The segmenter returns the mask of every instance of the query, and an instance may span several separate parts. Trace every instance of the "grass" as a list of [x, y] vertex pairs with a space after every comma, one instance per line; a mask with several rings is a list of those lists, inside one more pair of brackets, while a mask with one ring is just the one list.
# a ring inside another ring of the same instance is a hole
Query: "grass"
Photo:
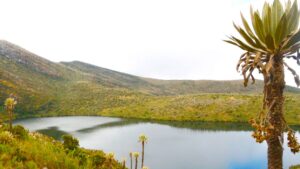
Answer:
[[[247, 122], [250, 118], [255, 117], [258, 112], [260, 112], [262, 103], [262, 95], [249, 94], [245, 95], [237, 94], [203, 94], [199, 95], [190, 95], [178, 96], [152, 97], [139, 102], [139, 100], [127, 105], [116, 107], [106, 108], [99, 112], [98, 115], [107, 116], [139, 118], [144, 119], [164, 120], [183, 121], [198, 121], [221, 122]], [[298, 105], [300, 104], [300, 95], [292, 94], [287, 94], [285, 108], [285, 116], [289, 124], [300, 124], [300, 109]]]
[[[262, 103], [262, 95], [254, 94], [204, 94], [192, 95], [170, 96], [153, 96], [132, 92], [122, 89], [113, 89], [101, 87], [87, 83], [88, 84], [75, 84], [71, 87], [65, 90], [63, 94], [50, 104], [44, 105], [40, 110], [27, 113], [22, 113], [23, 105], [17, 105], [16, 118], [35, 117], [54, 116], [95, 115], [115, 117], [133, 118], [157, 120], [188, 121], [230, 122], [247, 122], [250, 118], [255, 117], [258, 112], [260, 112]], [[300, 125], [300, 106], [300, 94], [286, 94], [285, 115], [286, 119], [289, 124]], [[8, 117], [2, 108], [1, 118], [5, 120]]]

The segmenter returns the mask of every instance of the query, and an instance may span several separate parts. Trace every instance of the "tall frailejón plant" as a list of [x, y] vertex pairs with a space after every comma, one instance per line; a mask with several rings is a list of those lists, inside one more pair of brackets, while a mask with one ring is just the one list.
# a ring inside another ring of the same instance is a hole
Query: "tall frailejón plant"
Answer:
[[145, 167], [144, 166], [144, 155], [145, 145], [148, 141], [148, 137], [144, 134], [141, 134], [139, 137], [139, 141], [142, 145], [142, 157], [141, 168]]
[[133, 156], [135, 159], [135, 169], [138, 169], [138, 164], [139, 152], [133, 152]]
[[239, 32], [241, 39], [231, 36], [225, 41], [241, 48], [244, 52], [241, 56], [237, 65], [237, 70], [241, 72], [244, 77], [244, 85], [247, 86], [250, 79], [255, 84], [255, 79], [253, 75], [254, 69], [264, 76], [264, 96], [262, 110], [257, 117], [250, 121], [255, 129], [253, 136], [259, 143], [267, 140], [268, 148], [268, 169], [282, 169], [283, 143], [283, 133], [287, 130], [288, 136], [289, 146], [294, 153], [299, 151], [300, 147], [295, 137], [294, 133], [285, 122], [283, 109], [284, 99], [283, 92], [285, 87], [284, 72], [284, 66], [293, 74], [297, 86], [300, 86], [299, 75], [284, 61], [287, 59], [294, 59], [300, 66], [300, 53], [299, 55], [300, 41], [299, 18], [300, 14], [296, 0], [292, 3], [290, 0], [283, 6], [279, 0], [274, 0], [273, 4], [265, 3], [261, 12], [250, 9], [251, 23], [251, 27], [241, 13], [243, 28], [234, 24], [235, 29]]
[[5, 106], [5, 108], [8, 114], [9, 118], [9, 128], [11, 132], [12, 130], [12, 125], [13, 117], [13, 113], [15, 106], [17, 103], [17, 101], [12, 97], [10, 97], [6, 99], [4, 104]]

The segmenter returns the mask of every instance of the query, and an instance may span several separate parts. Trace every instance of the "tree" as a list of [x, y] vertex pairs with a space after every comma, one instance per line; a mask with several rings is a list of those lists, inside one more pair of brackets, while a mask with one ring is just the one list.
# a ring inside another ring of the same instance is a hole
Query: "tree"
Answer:
[[282, 169], [283, 143], [283, 135], [285, 131], [288, 131], [289, 146], [294, 153], [299, 151], [300, 147], [296, 139], [295, 134], [288, 126], [285, 121], [283, 109], [284, 99], [283, 93], [285, 88], [284, 71], [284, 66], [293, 74], [296, 84], [299, 88], [300, 83], [298, 74], [284, 61], [287, 59], [294, 59], [300, 66], [300, 57], [299, 50], [300, 46], [299, 39], [300, 41], [299, 18], [300, 14], [296, 0], [293, 3], [289, 0], [284, 7], [279, 0], [274, 0], [273, 4], [265, 3], [261, 13], [258, 11], [253, 11], [252, 6], [250, 10], [252, 27], [251, 28], [242, 14], [241, 16], [244, 29], [234, 24], [235, 29], [238, 31], [242, 38], [241, 39], [231, 36], [225, 41], [242, 49], [244, 52], [241, 56], [237, 65], [237, 70], [241, 69], [241, 72], [244, 77], [244, 85], [247, 86], [250, 79], [255, 83], [255, 79], [253, 73], [254, 70], [258, 70], [259, 73], [263, 75], [264, 81], [264, 94], [262, 110], [257, 117], [250, 121], [255, 130], [252, 136], [260, 143], [266, 141], [268, 145], [268, 169]]
[[148, 141], [148, 138], [145, 134], [141, 134], [139, 137], [139, 141], [142, 145], [142, 156], [141, 169], [144, 165], [144, 153], [145, 143], [149, 142]]
[[6, 99], [5, 102], [5, 108], [9, 116], [9, 127], [11, 133], [12, 131], [12, 125], [13, 115], [13, 111], [17, 102], [13, 97], [10, 97]]
[[133, 152], [133, 156], [135, 159], [135, 169], [137, 169], [138, 163], [139, 152]]

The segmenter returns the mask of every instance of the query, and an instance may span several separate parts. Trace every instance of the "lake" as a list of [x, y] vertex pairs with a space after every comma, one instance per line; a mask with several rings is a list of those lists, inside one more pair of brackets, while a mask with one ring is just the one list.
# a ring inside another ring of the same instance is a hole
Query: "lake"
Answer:
[[[145, 133], [149, 137], [149, 141], [145, 148], [145, 165], [152, 169], [262, 169], [267, 168], [267, 146], [265, 143], [261, 144], [257, 144], [251, 136], [251, 129], [248, 125], [241, 123], [218, 123], [196, 122], [169, 122], [143, 121], [117, 118], [76, 116], [77, 117], [61, 117], [35, 118], [16, 120], [14, 124], [20, 124], [32, 131], [37, 131], [51, 136], [59, 140], [63, 134], [68, 133], [79, 139], [80, 146], [89, 149], [100, 149], [106, 152], [114, 152], [119, 160], [123, 157], [127, 157], [127, 166], [129, 166], [129, 151], [141, 151], [141, 146], [138, 142], [138, 137], [141, 133]], [[291, 153], [285, 143], [284, 160], [284, 169], [292, 165], [300, 164], [300, 155], [295, 155]]]

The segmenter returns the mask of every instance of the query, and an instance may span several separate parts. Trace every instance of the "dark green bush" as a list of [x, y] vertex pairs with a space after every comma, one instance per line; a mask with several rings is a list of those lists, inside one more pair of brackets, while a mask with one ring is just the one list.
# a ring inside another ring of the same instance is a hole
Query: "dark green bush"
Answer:
[[91, 157], [92, 159], [93, 166], [100, 166], [104, 163], [105, 159], [104, 157], [97, 154]]
[[19, 139], [22, 139], [23, 140], [28, 138], [28, 132], [24, 127], [20, 125], [16, 125], [15, 127], [14, 125], [12, 132], [15, 137]]
[[26, 161], [27, 160], [25, 151], [24, 151], [20, 149], [18, 147], [14, 153], [14, 157], [16, 161], [21, 162]]
[[76, 157], [79, 161], [79, 165], [86, 165], [87, 161], [87, 156], [85, 152], [81, 149], [77, 148], [73, 149], [75, 150], [68, 151], [70, 152], [68, 153], [74, 157]]
[[79, 164], [82, 165], [86, 165], [87, 161], [87, 157], [86, 152], [85, 154], [82, 150], [78, 149], [78, 152], [77, 150], [76, 155], [79, 159]]
[[63, 140], [63, 144], [64, 148], [70, 150], [74, 150], [74, 149], [78, 148], [79, 144], [79, 141], [77, 139], [70, 135], [64, 135], [62, 136]]

